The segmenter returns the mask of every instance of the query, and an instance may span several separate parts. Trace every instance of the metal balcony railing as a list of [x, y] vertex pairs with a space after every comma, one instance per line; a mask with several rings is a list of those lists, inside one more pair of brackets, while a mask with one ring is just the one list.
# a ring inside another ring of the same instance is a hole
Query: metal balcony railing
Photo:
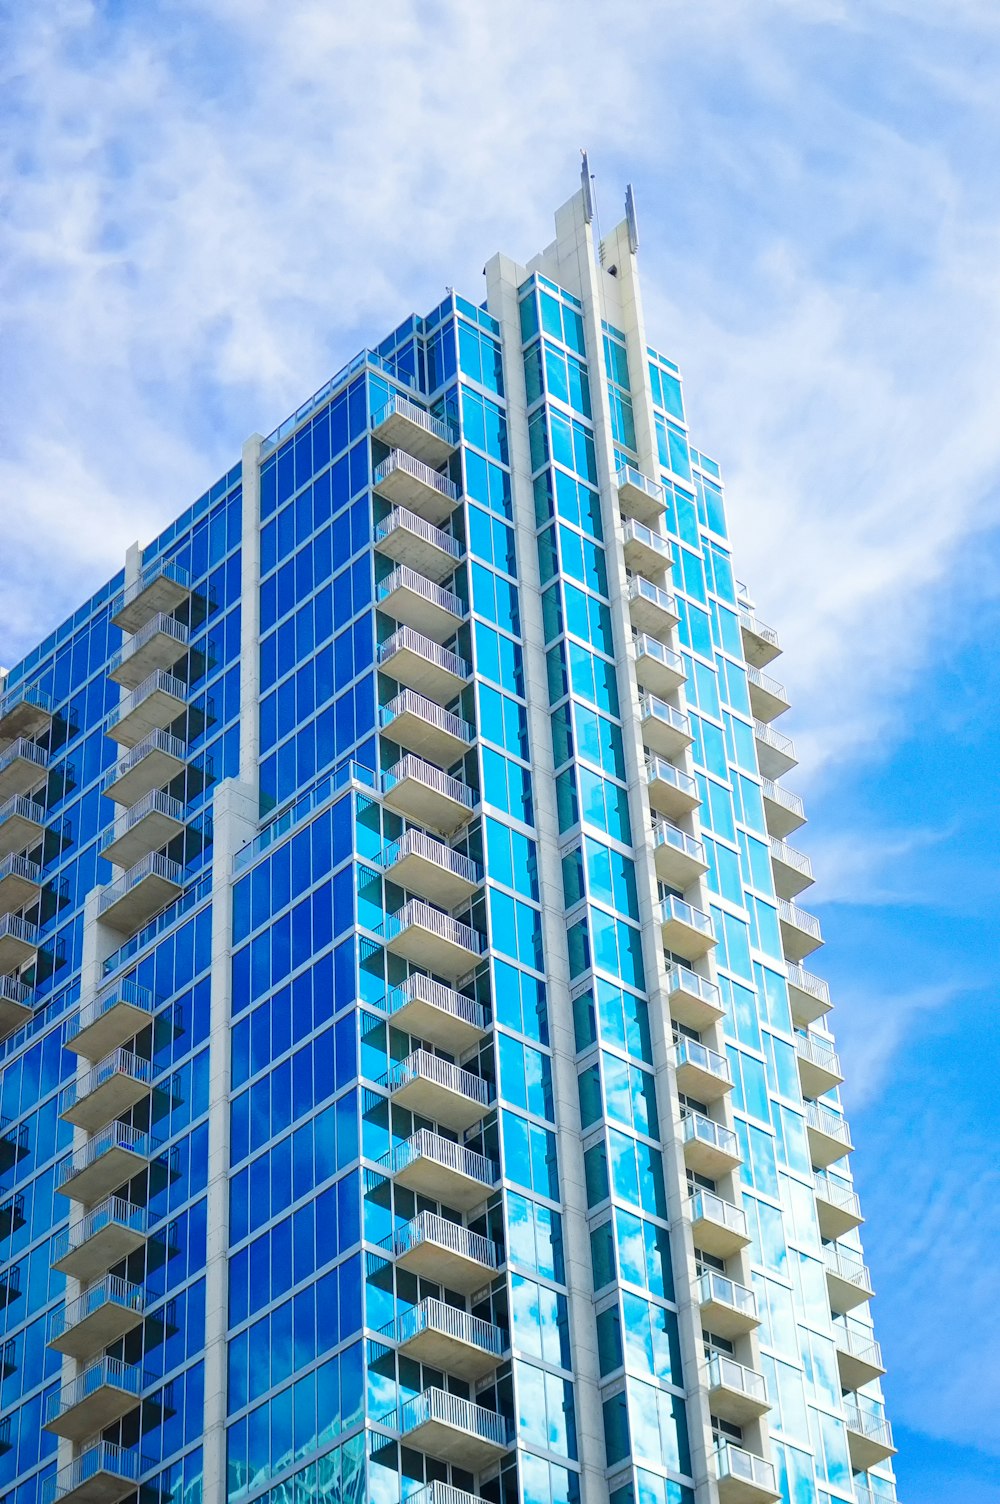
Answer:
[[482, 869], [473, 860], [420, 830], [410, 827], [400, 839], [386, 847], [383, 854], [383, 866], [388, 869], [410, 855], [417, 856], [434, 864], [475, 886], [479, 885], [483, 879]]
[[796, 1034], [794, 1039], [796, 1055], [801, 1059], [809, 1062], [834, 1075], [841, 1075], [838, 1055], [832, 1044], [811, 1033], [804, 1035]]
[[48, 753], [36, 743], [19, 737], [0, 753], [0, 775], [16, 761], [25, 761], [34, 765], [38, 772], [39, 780], [47, 768], [48, 762]]
[[616, 484], [619, 489], [627, 485], [634, 487], [643, 492], [653, 500], [662, 504], [665, 500], [664, 487], [646, 476], [635, 467], [626, 465], [618, 468], [616, 476]]
[[151, 753], [160, 752], [173, 759], [184, 761], [186, 754], [185, 744], [178, 738], [162, 730], [155, 730], [133, 747], [110, 768], [104, 779], [104, 787], [109, 788], [119, 781]]
[[787, 963], [787, 972], [789, 984], [825, 1004], [828, 1009], [831, 1005], [830, 992], [828, 983], [824, 980], [807, 971], [800, 965], [792, 963]]
[[440, 1165], [479, 1182], [487, 1189], [492, 1188], [498, 1177], [498, 1167], [494, 1161], [464, 1146], [426, 1129], [420, 1129], [408, 1139], [396, 1146], [379, 1162], [392, 1173], [397, 1174], [419, 1158], [427, 1158]]
[[754, 733], [757, 740], [767, 745], [776, 751], [794, 760], [795, 756], [793, 739], [770, 725], [754, 718]]
[[705, 1189], [697, 1189], [690, 1198], [690, 1213], [692, 1221], [703, 1219], [723, 1226], [738, 1236], [747, 1237], [747, 1223], [745, 1214], [741, 1209], [716, 1194]]
[[670, 784], [681, 792], [700, 803], [696, 779], [665, 759], [658, 756], [651, 756], [646, 759], [646, 770], [647, 782], [661, 781]]
[[429, 488], [433, 489], [452, 502], [456, 502], [459, 494], [457, 486], [447, 477], [439, 473], [426, 464], [400, 449], [392, 449], [389, 454], [375, 469], [373, 476], [373, 484], [376, 488], [385, 482], [393, 472], [401, 470]]
[[740, 610], [739, 615], [740, 626], [752, 634], [780, 651], [780, 643], [778, 634], [776, 630], [762, 622], [751, 613]]
[[376, 544], [398, 530], [412, 533], [458, 561], [463, 557], [463, 548], [455, 537], [404, 507], [394, 507], [375, 527], [375, 538]]
[[860, 1256], [836, 1243], [824, 1245], [823, 1251], [824, 1261], [827, 1269], [846, 1282], [855, 1286], [860, 1290], [871, 1291], [872, 1287], [870, 1271]]
[[396, 653], [403, 650], [409, 650], [444, 671], [460, 679], [468, 679], [471, 671], [467, 662], [456, 654], [433, 641], [411, 627], [403, 624], [378, 646], [378, 662], [381, 667]]
[[138, 580], [124, 590], [120, 597], [113, 603], [112, 616], [133, 602], [158, 579], [168, 580], [185, 589], [190, 589], [190, 577], [188, 571], [174, 560], [160, 561], [150, 564], [141, 574]]
[[146, 1159], [152, 1154], [153, 1146], [148, 1135], [122, 1122], [114, 1121], [91, 1137], [82, 1149], [69, 1157], [59, 1166], [58, 1185], [62, 1186], [91, 1165], [105, 1154], [119, 1148]]
[[425, 1243], [432, 1243], [445, 1248], [463, 1258], [492, 1270], [499, 1269], [501, 1262], [500, 1251], [495, 1243], [484, 1236], [435, 1213], [423, 1211], [392, 1233], [381, 1245], [395, 1259]]
[[402, 1344], [427, 1331], [434, 1331], [475, 1347], [498, 1358], [502, 1357], [505, 1347], [504, 1333], [498, 1326], [433, 1297], [427, 1297], [409, 1310], [403, 1313], [384, 1329], [384, 1333]]
[[504, 1416], [439, 1388], [428, 1388], [400, 1408], [400, 1431], [405, 1434], [430, 1421], [436, 1421], [469, 1432], [500, 1449], [505, 1449], [508, 1444], [508, 1426]]
[[751, 1289], [713, 1270], [708, 1270], [699, 1277], [697, 1285], [699, 1304], [715, 1303], [725, 1305], [738, 1311], [749, 1319], [757, 1319], [757, 1306], [755, 1294]]
[[731, 1070], [728, 1059], [723, 1055], [698, 1041], [682, 1035], [674, 1040], [674, 1055], [676, 1067], [688, 1064], [695, 1066], [722, 1081], [731, 1083], [732, 1079]]
[[822, 941], [821, 925], [818, 918], [785, 899], [779, 898], [777, 902], [778, 906], [779, 918], [817, 940]]
[[151, 877], [160, 878], [179, 887], [183, 886], [183, 869], [179, 863], [169, 859], [160, 853], [151, 853], [139, 861], [119, 880], [105, 889], [100, 898], [99, 915], [104, 914], [143, 881]]
[[847, 1428], [891, 1450], [895, 1450], [893, 1442], [891, 1425], [885, 1417], [863, 1409], [853, 1400], [844, 1399], [844, 1409]]
[[785, 841], [772, 836], [769, 841], [772, 858], [795, 870], [811, 880], [813, 876], [813, 872], [811, 860], [808, 856], [790, 845]]
[[781, 806], [804, 821], [805, 813], [803, 799], [772, 780], [767, 778], [762, 778], [762, 789], [764, 797]]
[[42, 1498], [43, 1504], [55, 1504], [71, 1495], [83, 1498], [86, 1487], [94, 1478], [103, 1473], [126, 1482], [137, 1483], [145, 1464], [136, 1452], [112, 1443], [102, 1441], [87, 1448], [71, 1463], [46, 1480], [43, 1486]]
[[30, 1005], [32, 994], [32, 989], [13, 974], [1, 974], [0, 979], [0, 1000], [22, 1006]]
[[489, 1015], [483, 1005], [422, 973], [413, 973], [399, 986], [391, 990], [386, 996], [386, 1010], [390, 1016], [413, 1001], [422, 1001], [468, 1024], [482, 1033], [489, 1027]]
[[768, 1461], [729, 1442], [722, 1442], [713, 1453], [716, 1476], [719, 1480], [730, 1478], [753, 1484], [763, 1490], [778, 1494], [773, 1465]]
[[131, 979], [124, 979], [105, 988], [91, 1001], [81, 1006], [77, 1014], [70, 1019], [68, 1038], [72, 1038], [82, 1033], [115, 1007], [122, 1004], [151, 1015], [153, 1007], [153, 992]]
[[42, 869], [38, 864], [19, 854], [11, 854], [0, 860], [0, 882], [9, 877], [19, 878], [35, 886], [41, 885]]
[[0, 941], [9, 938], [18, 941], [32, 949], [37, 949], [39, 944], [39, 931], [37, 926], [27, 921], [17, 914], [9, 913], [0, 917]]
[[648, 657], [654, 659], [683, 679], [686, 675], [683, 660], [680, 654], [656, 638], [646, 633], [638, 633], [634, 639], [636, 657]]
[[733, 1158], [740, 1158], [739, 1141], [735, 1132], [700, 1113], [688, 1110], [683, 1117], [682, 1126], [682, 1138], [685, 1143], [696, 1140]]
[[742, 1393], [763, 1406], [767, 1404], [767, 1393], [765, 1380], [761, 1374], [720, 1353], [714, 1353], [707, 1364], [706, 1375], [706, 1387], [710, 1390], [717, 1388], [724, 1388]]
[[382, 580], [377, 589], [377, 598], [381, 603], [399, 589], [405, 589], [419, 596], [440, 609], [460, 619], [466, 615], [466, 608], [460, 598], [452, 592], [435, 583], [408, 566], [400, 565]]
[[179, 658], [188, 645], [189, 639], [188, 628], [175, 617], [159, 611], [135, 633], [109, 661], [108, 668], [109, 673], [126, 663], [146, 646], [154, 637], [162, 635], [170, 637], [177, 645]]
[[50, 1324], [49, 1341], [53, 1342], [107, 1305], [114, 1305], [133, 1312], [142, 1313], [145, 1302], [145, 1294], [142, 1286], [113, 1275], [108, 1274], [59, 1311], [54, 1312]]
[[387, 915], [382, 926], [382, 934], [388, 940], [414, 925], [427, 930], [442, 940], [478, 955], [482, 954], [483, 942], [478, 932], [469, 926], [417, 899], [410, 899], [395, 915]]
[[787, 701], [787, 695], [784, 686], [772, 677], [762, 672], [760, 668], [753, 665], [747, 665], [747, 674], [749, 682], [777, 698]]
[[814, 1178], [815, 1194], [824, 1201], [861, 1221], [860, 1199], [850, 1186], [840, 1183], [833, 1178], [816, 1174]]
[[434, 416], [400, 393], [393, 392], [386, 404], [371, 419], [372, 428], [377, 429], [396, 413], [410, 422], [424, 429], [430, 435], [453, 447], [457, 440], [451, 425]]
[[412, 714], [427, 722], [446, 734], [462, 742], [470, 743], [476, 738], [473, 728], [461, 718], [411, 689], [403, 690], [381, 708], [380, 717], [382, 727], [388, 727], [399, 715]]
[[407, 1504], [483, 1504], [482, 1498], [448, 1484], [435, 1480], [409, 1496]]
[[670, 820], [660, 817], [654, 817], [651, 822], [652, 837], [654, 847], [664, 845], [669, 846], [705, 866], [705, 849], [702, 842], [684, 831]]
[[22, 795], [14, 795], [0, 804], [0, 827], [10, 818], [20, 818], [31, 824], [40, 824], [44, 821], [46, 813], [44, 806], [39, 802]]
[[407, 753], [382, 775], [383, 792], [387, 792], [403, 780], [412, 778], [432, 790], [470, 810], [474, 808], [475, 796], [469, 786], [432, 764], [428, 763], [414, 754]]
[[52, 698], [40, 689], [37, 683], [17, 687], [0, 698], [0, 722], [21, 704], [48, 714], [52, 712]]
[[675, 597], [669, 592], [656, 585], [641, 575], [631, 575], [628, 586], [628, 597], [630, 601], [638, 599], [646, 600], [667, 614], [676, 618], [678, 614]]
[[870, 1329], [858, 1325], [834, 1321], [835, 1346], [841, 1351], [850, 1354], [864, 1364], [880, 1369], [884, 1369], [880, 1344], [874, 1337]]
[[139, 707], [154, 694], [161, 692], [177, 700], [184, 700], [187, 694], [187, 687], [184, 682], [167, 671], [160, 669], [153, 672], [138, 686], [123, 698], [118, 705], [109, 713], [106, 723], [106, 729], [111, 729]]
[[422, 1049], [418, 1049], [394, 1065], [383, 1079], [388, 1091], [394, 1092], [419, 1079], [430, 1081], [446, 1090], [460, 1094], [486, 1108], [492, 1100], [491, 1087], [485, 1079], [451, 1062]]
[[152, 790], [113, 822], [112, 841], [117, 842], [141, 821], [151, 815], [158, 814], [182, 824], [185, 816], [185, 806], [181, 801], [160, 790]]
[[[674, 963], [667, 967], [666, 974], [668, 992], [683, 991], [695, 995], [709, 1007], [722, 1011], [721, 993], [717, 985], [699, 975], [690, 969]], [[696, 914], [702, 912], [695, 909]]]
[[76, 1378], [48, 1396], [47, 1421], [51, 1422], [104, 1387], [115, 1388], [135, 1397], [137, 1402], [142, 1384], [142, 1371], [138, 1365], [125, 1363], [115, 1358], [105, 1356], [90, 1365]]
[[851, 1147], [851, 1139], [849, 1127], [846, 1121], [836, 1114], [811, 1102], [806, 1102], [806, 1124], [819, 1132], [842, 1143], [847, 1147]]
[[134, 1204], [118, 1196], [111, 1196], [91, 1209], [52, 1240], [52, 1263], [57, 1262], [92, 1239], [110, 1225], [145, 1236], [148, 1228], [148, 1213], [146, 1208]]
[[691, 736], [691, 724], [688, 716], [657, 696], [650, 694], [643, 694], [639, 701], [640, 717], [644, 720], [650, 718], [654, 718], [667, 724], [677, 732], [687, 737]]
[[92, 1095], [104, 1084], [116, 1076], [125, 1076], [146, 1086], [151, 1083], [153, 1071], [151, 1062], [124, 1048], [117, 1048], [83, 1075], [70, 1082], [60, 1093], [58, 1108], [60, 1116], [81, 1101]]
[[706, 937], [714, 937], [713, 923], [710, 915], [670, 893], [659, 905], [661, 924], [676, 921], [696, 930]]

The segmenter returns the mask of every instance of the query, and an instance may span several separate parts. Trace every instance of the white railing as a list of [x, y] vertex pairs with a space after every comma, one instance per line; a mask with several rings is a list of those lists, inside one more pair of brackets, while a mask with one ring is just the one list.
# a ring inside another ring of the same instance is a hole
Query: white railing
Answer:
[[12, 854], [0, 860], [0, 882], [9, 877], [19, 878], [35, 886], [40, 886], [42, 875], [42, 868], [36, 863], [29, 860], [23, 855]]
[[12, 974], [2, 974], [0, 978], [0, 999], [21, 1006], [29, 1004], [32, 994], [32, 989]]
[[407, 566], [401, 564], [383, 579], [377, 588], [378, 602], [385, 602], [397, 590], [404, 589], [420, 596], [436, 607], [459, 619], [466, 615], [466, 608], [458, 596]]
[[60, 1094], [59, 1109], [60, 1116], [77, 1103], [93, 1095], [98, 1089], [116, 1076], [124, 1076], [143, 1085], [150, 1085], [152, 1078], [152, 1066], [151, 1062], [120, 1046], [79, 1078], [69, 1083]]
[[681, 678], [685, 678], [685, 668], [680, 654], [647, 633], [638, 633], [634, 639], [636, 658], [645, 657], [654, 659], [675, 673]]
[[712, 1303], [722, 1304], [740, 1312], [748, 1318], [757, 1319], [757, 1306], [755, 1293], [750, 1289], [713, 1270], [707, 1270], [698, 1278], [698, 1298], [701, 1305]]
[[489, 1026], [489, 1017], [485, 1008], [474, 1000], [422, 973], [413, 973], [399, 986], [393, 989], [386, 997], [386, 1012], [392, 1015], [411, 1002], [420, 1001], [467, 1023], [474, 1028], [484, 1032]]
[[116, 615], [126, 606], [134, 602], [151, 585], [161, 578], [169, 580], [186, 589], [190, 587], [190, 578], [187, 570], [173, 560], [157, 561], [142, 572], [138, 580], [124, 590], [114, 603], [111, 615]]
[[860, 1482], [856, 1477], [854, 1481], [855, 1499], [855, 1504], [899, 1504], [891, 1488], [887, 1484], [887, 1491], [875, 1490], [868, 1484]]
[[187, 687], [182, 680], [162, 669], [158, 669], [149, 675], [144, 681], [121, 700], [118, 706], [110, 712], [106, 724], [109, 729], [118, 724], [153, 695], [161, 692], [177, 700], [183, 701], [187, 693]]
[[869, 1269], [859, 1255], [842, 1247], [837, 1243], [824, 1245], [823, 1252], [826, 1269], [859, 1290], [871, 1292], [873, 1288]]
[[646, 476], [640, 471], [634, 467], [626, 465], [618, 468], [616, 479], [617, 488], [621, 489], [626, 486], [631, 486], [641, 491], [653, 500], [665, 505], [665, 494], [662, 486]]
[[407, 1504], [485, 1504], [481, 1497], [437, 1480], [408, 1496]]
[[500, 1250], [497, 1245], [486, 1237], [435, 1213], [424, 1211], [419, 1213], [404, 1225], [396, 1229], [381, 1245], [393, 1257], [399, 1257], [424, 1244], [434, 1244], [489, 1270], [499, 1269], [501, 1262]]
[[836, 1347], [868, 1365], [884, 1370], [880, 1345], [870, 1330], [848, 1322], [835, 1321], [833, 1325]]
[[791, 792], [772, 780], [765, 777], [762, 781], [762, 789], [764, 797], [774, 803], [779, 805], [804, 820], [805, 816], [804, 804], [801, 797]]
[[794, 963], [787, 963], [787, 972], [789, 985], [823, 1003], [829, 1008], [831, 1004], [829, 986], [826, 981], [805, 970], [802, 966]]
[[9, 798], [0, 805], [0, 827], [10, 818], [19, 818], [31, 824], [40, 825], [44, 822], [46, 812], [42, 804], [23, 795], [18, 794]]
[[747, 665], [747, 673], [749, 682], [772, 696], [788, 703], [785, 687], [772, 677], [762, 672], [759, 668], [752, 665]]
[[482, 870], [472, 859], [418, 829], [411, 828], [406, 830], [400, 839], [384, 849], [382, 863], [385, 871], [411, 855], [422, 858], [474, 885], [479, 885], [483, 880]]
[[697, 783], [694, 777], [665, 759], [655, 755], [647, 756], [645, 765], [646, 769], [647, 782], [661, 781], [669, 784], [699, 802]]
[[795, 1035], [795, 1046], [796, 1054], [800, 1059], [810, 1062], [834, 1075], [841, 1076], [839, 1057], [833, 1046], [812, 1033]]
[[131, 1203], [121, 1197], [111, 1196], [90, 1210], [52, 1241], [52, 1261], [56, 1262], [85, 1244], [109, 1226], [114, 1226], [146, 1236], [148, 1224], [148, 1213], [146, 1208]]
[[688, 834], [671, 821], [661, 817], [654, 817], [651, 822], [654, 846], [667, 845], [691, 858], [705, 866], [705, 849], [701, 841]]
[[856, 1402], [845, 1399], [844, 1404], [846, 1423], [849, 1429], [894, 1451], [891, 1426], [888, 1420], [872, 1412], [863, 1410]]
[[747, 1225], [745, 1213], [739, 1208], [716, 1194], [699, 1188], [690, 1198], [690, 1209], [692, 1221], [705, 1220], [718, 1224], [743, 1237], [747, 1237]]
[[470, 810], [475, 806], [474, 792], [465, 784], [434, 765], [426, 762], [413, 754], [407, 753], [382, 775], [383, 792], [388, 793], [392, 788], [405, 779], [412, 779]]
[[811, 1102], [806, 1102], [806, 1124], [828, 1137], [835, 1139], [847, 1148], [851, 1146], [850, 1130], [846, 1121], [834, 1113]]
[[113, 840], [117, 841], [150, 814], [158, 814], [180, 823], [184, 821], [185, 807], [181, 801], [160, 790], [154, 790], [149, 792], [123, 814], [116, 818], [113, 825]]
[[99, 1474], [105, 1473], [117, 1479], [135, 1483], [143, 1467], [139, 1455], [135, 1451], [103, 1441], [89, 1447], [71, 1463], [46, 1480], [43, 1486], [43, 1504], [53, 1504], [81, 1489]]
[[636, 519], [622, 516], [624, 542], [627, 544], [631, 539], [660, 555], [665, 566], [671, 562], [672, 555], [668, 540], [662, 535]]
[[132, 866], [123, 877], [106, 889], [101, 895], [99, 905], [99, 916], [104, 914], [140, 884], [151, 877], [162, 879], [179, 887], [183, 887], [183, 870], [180, 863], [167, 858], [161, 853], [150, 853]]
[[721, 1353], [714, 1353], [707, 1364], [706, 1375], [706, 1387], [710, 1390], [722, 1388], [741, 1393], [761, 1404], [767, 1404], [767, 1393], [765, 1381], [762, 1375], [754, 1370]]
[[83, 1032], [120, 1003], [150, 1015], [153, 1007], [153, 995], [150, 989], [141, 986], [132, 979], [124, 979], [104, 989], [91, 1001], [81, 1006], [75, 1017], [71, 1017], [68, 1038], [72, 1038]]
[[157, 636], [169, 636], [178, 647], [178, 658], [187, 647], [189, 639], [188, 628], [174, 617], [163, 613], [157, 613], [134, 634], [112, 658], [108, 665], [108, 673], [125, 664], [145, 647], [147, 643]]
[[463, 548], [455, 537], [404, 507], [392, 507], [388, 514], [376, 525], [375, 532], [376, 544], [395, 531], [400, 530], [416, 535], [452, 557], [457, 561], [463, 556]]
[[814, 1178], [815, 1193], [817, 1197], [855, 1218], [858, 1222], [862, 1221], [859, 1197], [849, 1185], [841, 1184], [832, 1178], [816, 1174]]
[[731, 1478], [751, 1483], [778, 1496], [773, 1465], [769, 1461], [728, 1442], [721, 1442], [713, 1453], [716, 1475], [719, 1480]]
[[688, 1110], [683, 1117], [682, 1128], [682, 1138], [685, 1143], [695, 1141], [711, 1146], [735, 1159], [740, 1159], [739, 1141], [735, 1132], [700, 1113]]
[[383, 936], [388, 939], [411, 927], [418, 927], [435, 935], [442, 940], [470, 952], [476, 956], [482, 955], [483, 944], [479, 933], [471, 927], [432, 907], [419, 899], [410, 899], [396, 914], [386, 916], [382, 929]]
[[660, 923], [664, 924], [673, 920], [693, 928], [706, 937], [714, 937], [713, 923], [710, 915], [670, 893], [660, 904]]
[[468, 744], [476, 738], [473, 728], [461, 718], [411, 689], [406, 688], [399, 693], [387, 704], [381, 707], [381, 725], [386, 728], [398, 717], [404, 714], [412, 714], [458, 740]]
[[667, 968], [666, 975], [669, 994], [684, 992], [697, 997], [707, 1005], [722, 1012], [721, 994], [717, 985], [697, 974], [688, 968], [673, 963]]
[[104, 789], [109, 788], [127, 774], [152, 752], [159, 751], [170, 757], [180, 761], [184, 760], [186, 753], [185, 745], [180, 739], [162, 730], [156, 730], [146, 737], [130, 750], [110, 768], [104, 779]]
[[778, 903], [779, 917], [789, 924], [818, 940], [822, 939], [821, 927], [819, 919], [788, 900], [779, 898]]
[[400, 1408], [400, 1430], [404, 1435], [429, 1422], [438, 1422], [473, 1434], [501, 1449], [508, 1446], [508, 1429], [506, 1419], [499, 1414], [439, 1388], [428, 1388]]
[[121, 1150], [147, 1159], [152, 1147], [146, 1134], [124, 1123], [116, 1121], [108, 1125], [90, 1139], [81, 1151], [65, 1160], [59, 1168], [58, 1183], [64, 1185], [92, 1165], [103, 1156], [116, 1150]]
[[725, 1056], [696, 1040], [680, 1034], [673, 1043], [675, 1068], [688, 1064], [699, 1068], [721, 1081], [731, 1083], [732, 1079], [729, 1061]]
[[41, 772], [46, 769], [48, 762], [48, 753], [36, 743], [19, 737], [12, 742], [4, 751], [0, 752], [0, 774], [17, 761], [26, 761], [34, 765]]
[[639, 700], [640, 715], [642, 719], [654, 718], [667, 724], [686, 737], [691, 737], [691, 724], [688, 716], [657, 696], [650, 694], [643, 694]]
[[441, 646], [408, 625], [402, 625], [378, 646], [378, 662], [381, 667], [397, 652], [407, 650], [460, 679], [468, 679], [470, 672], [468, 663], [452, 651]]
[[811, 880], [813, 875], [811, 859], [806, 855], [782, 840], [772, 836], [768, 839], [773, 860], [780, 862], [807, 877]]
[[39, 932], [37, 926], [27, 921], [18, 914], [9, 913], [0, 917], [0, 940], [7, 938], [16, 940], [33, 949], [37, 949], [39, 942]]
[[461, 1095], [485, 1108], [489, 1106], [492, 1096], [490, 1084], [483, 1078], [423, 1049], [417, 1049], [393, 1066], [382, 1081], [387, 1090], [393, 1093], [418, 1080], [427, 1081], [444, 1089]]
[[50, 1330], [50, 1342], [78, 1325], [105, 1306], [112, 1305], [141, 1314], [144, 1308], [145, 1298], [143, 1287], [116, 1276], [108, 1274], [101, 1280], [87, 1289], [75, 1300], [53, 1314]]
[[780, 648], [779, 636], [776, 630], [760, 621], [751, 613], [744, 611], [739, 611], [739, 617], [740, 625], [750, 634], [776, 648]]
[[770, 725], [754, 718], [754, 733], [757, 740], [794, 760], [794, 744], [791, 738]]
[[477, 1181], [487, 1188], [492, 1188], [498, 1177], [498, 1167], [491, 1159], [427, 1129], [421, 1129], [391, 1150], [380, 1162], [392, 1173], [398, 1174], [410, 1164], [421, 1158], [426, 1158], [443, 1167]]
[[455, 484], [447, 477], [437, 472], [428, 465], [405, 452], [398, 449], [392, 449], [389, 454], [375, 469], [373, 476], [373, 485], [377, 487], [385, 482], [392, 473], [401, 470], [428, 487], [434, 490], [452, 502], [457, 501], [459, 492]]
[[91, 1364], [76, 1378], [49, 1396], [48, 1417], [50, 1422], [73, 1408], [102, 1388], [110, 1387], [138, 1398], [141, 1387], [141, 1369], [138, 1365], [128, 1364], [112, 1357], [104, 1357]]
[[386, 404], [372, 417], [371, 423], [373, 431], [383, 425], [390, 417], [397, 414], [453, 447], [456, 441], [451, 425], [437, 418], [400, 393], [393, 393]]
[[427, 1331], [435, 1331], [500, 1358], [505, 1350], [505, 1337], [502, 1328], [433, 1297], [426, 1297], [415, 1306], [402, 1314], [383, 1331], [402, 1345]]
[[655, 605], [666, 614], [678, 620], [678, 613], [675, 598], [671, 593], [654, 584], [641, 575], [632, 575], [629, 580], [628, 589], [628, 600], [644, 599]]
[[42, 691], [37, 684], [22, 685], [6, 694], [0, 700], [0, 721], [21, 704], [36, 708], [48, 714], [52, 711], [52, 698]]

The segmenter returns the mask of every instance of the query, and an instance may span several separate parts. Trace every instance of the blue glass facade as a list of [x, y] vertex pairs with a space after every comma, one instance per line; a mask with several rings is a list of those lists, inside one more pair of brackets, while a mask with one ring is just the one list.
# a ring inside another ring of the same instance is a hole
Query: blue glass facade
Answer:
[[788, 704], [766, 667], [781, 649], [733, 574], [719, 467], [690, 446], [678, 368], [646, 343], [629, 229], [614, 230], [595, 255], [584, 194], [559, 211], [556, 242], [528, 268], [494, 257], [481, 308], [455, 295], [359, 356], [143, 551], [4, 680], [0, 702], [0, 1354], [0, 1489], [17, 1504], [149, 1498], [450, 1504], [872, 1504], [895, 1499], [884, 1410], [825, 985], [800, 964], [821, 941], [816, 920], [793, 901], [812, 879], [808, 859], [786, 842], [805, 816], [778, 779], [795, 755], [772, 721]]

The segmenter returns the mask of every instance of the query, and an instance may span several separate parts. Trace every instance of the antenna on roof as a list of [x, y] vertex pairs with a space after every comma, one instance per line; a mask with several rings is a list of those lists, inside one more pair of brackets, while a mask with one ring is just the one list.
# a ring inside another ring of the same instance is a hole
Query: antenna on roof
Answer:
[[633, 187], [630, 182], [626, 187], [625, 208], [630, 251], [634, 254], [638, 251], [639, 242], [635, 198]]
[[594, 214], [594, 207], [588, 154], [586, 149], [581, 149], [581, 183], [583, 192], [585, 221], [591, 224]]

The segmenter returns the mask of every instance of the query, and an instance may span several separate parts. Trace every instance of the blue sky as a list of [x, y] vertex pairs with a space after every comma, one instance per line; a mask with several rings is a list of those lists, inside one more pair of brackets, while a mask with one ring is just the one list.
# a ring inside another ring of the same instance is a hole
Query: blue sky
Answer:
[[577, 148], [589, 147], [604, 228], [619, 219], [625, 179], [636, 184], [649, 335], [683, 365], [696, 444], [724, 463], [739, 570], [787, 646], [779, 667], [795, 704], [787, 718], [803, 763], [789, 781], [807, 795], [812, 818], [803, 838], [821, 878], [805, 901], [822, 915], [863, 1198], [904, 1504], [1000, 1502], [998, 1236], [996, 955], [998, 630], [1000, 626], [1000, 11], [992, 0], [721, 0], [472, 6], [460, 3], [227, 0], [47, 0], [43, 6], [0, 0], [0, 516], [0, 662], [15, 659], [120, 564], [128, 542], [148, 538], [234, 461], [248, 432], [269, 430], [357, 350], [414, 309], [427, 311], [450, 283], [478, 299], [483, 263], [496, 248], [523, 259], [551, 239], [551, 212], [577, 185]]

